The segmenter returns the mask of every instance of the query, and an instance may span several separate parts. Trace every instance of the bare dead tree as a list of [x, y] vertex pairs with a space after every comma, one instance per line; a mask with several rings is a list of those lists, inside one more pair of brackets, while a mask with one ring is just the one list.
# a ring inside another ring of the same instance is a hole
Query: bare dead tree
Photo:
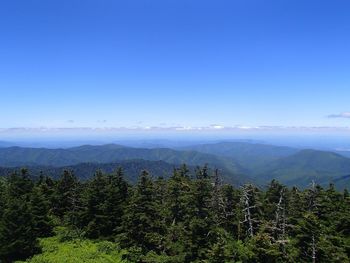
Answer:
[[308, 210], [311, 212], [315, 212], [318, 206], [317, 200], [317, 191], [316, 184], [314, 180], [313, 179], [311, 185], [309, 189], [308, 202]]
[[315, 237], [313, 233], [312, 238], [312, 263], [315, 263], [316, 261], [316, 248]]
[[280, 196], [279, 201], [276, 205], [277, 206], [275, 214], [275, 222], [274, 220], [275, 229], [278, 231], [279, 239], [285, 239], [286, 235], [286, 228], [292, 226], [288, 224], [287, 225], [286, 210], [286, 205], [285, 194], [286, 188], [283, 187], [280, 192]]
[[287, 237], [286, 236], [286, 229], [288, 225], [287, 224], [286, 211], [285, 190], [287, 190], [283, 187], [280, 192], [279, 202], [276, 204], [276, 208], [274, 224], [274, 229], [276, 240], [277, 243], [281, 244], [282, 248], [282, 252], [284, 256], [286, 256], [286, 252], [285, 245], [288, 241]]
[[281, 212], [284, 210], [284, 206], [283, 208], [282, 204], [284, 200], [283, 199], [284, 188], [282, 188], [280, 192], [279, 202], [275, 205], [277, 206], [275, 214], [275, 226], [277, 227], [279, 225], [281, 216]]
[[221, 225], [226, 217], [225, 206], [225, 204], [222, 192], [222, 179], [218, 169], [215, 169], [214, 174], [213, 190], [212, 201], [212, 207], [215, 213], [215, 217], [216, 223], [217, 225]]
[[218, 207], [220, 203], [222, 200], [221, 191], [222, 181], [220, 176], [219, 171], [218, 169], [215, 169], [214, 174], [214, 178], [213, 187], [214, 187], [212, 203], [213, 207]]
[[241, 222], [241, 223], [249, 225], [248, 226], [247, 232], [250, 237], [253, 237], [254, 235], [254, 228], [252, 214], [251, 210], [256, 207], [255, 205], [251, 205], [252, 203], [252, 196], [254, 188], [253, 189], [252, 185], [248, 184], [249, 185], [244, 185], [242, 188], [242, 192], [241, 201], [243, 205], [244, 221]]
[[[312, 180], [311, 186], [309, 190], [308, 203], [308, 208], [309, 212], [315, 213], [316, 212], [318, 207], [317, 198], [317, 191], [316, 184], [314, 180]], [[315, 263], [316, 261], [316, 257], [317, 245], [315, 239], [315, 233], [312, 233], [311, 240], [311, 248], [312, 252], [311, 253], [312, 263]]]

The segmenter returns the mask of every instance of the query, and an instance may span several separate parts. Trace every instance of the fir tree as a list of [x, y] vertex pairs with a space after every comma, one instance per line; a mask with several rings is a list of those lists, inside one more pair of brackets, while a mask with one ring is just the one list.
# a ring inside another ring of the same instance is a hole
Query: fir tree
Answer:
[[41, 189], [39, 185], [33, 188], [30, 200], [30, 208], [32, 216], [33, 222], [33, 235], [40, 237], [46, 237], [52, 234], [53, 225], [52, 220], [49, 215], [50, 209], [50, 203], [49, 201], [42, 191], [42, 187]]
[[190, 211], [190, 224], [189, 228], [190, 232], [191, 242], [189, 247], [191, 255], [191, 260], [205, 258], [206, 254], [210, 247], [210, 244], [217, 238], [216, 234], [213, 230], [214, 223], [211, 208], [212, 193], [213, 187], [209, 173], [208, 169], [206, 166], [197, 170], [196, 176], [196, 180], [194, 180], [192, 188], [192, 201], [194, 206], [192, 211]]
[[78, 181], [74, 174], [70, 171], [64, 170], [62, 177], [58, 180], [53, 200], [53, 211], [54, 215], [58, 216], [60, 220], [66, 219], [68, 223], [72, 225], [77, 226], [78, 222], [78, 212], [81, 208], [79, 202], [79, 196], [81, 192], [80, 186]]
[[160, 252], [162, 249], [161, 242], [162, 238], [161, 234], [163, 231], [159, 216], [157, 212], [157, 207], [158, 203], [156, 202], [154, 184], [148, 172], [143, 171], [136, 186], [127, 209], [124, 219], [124, 233], [119, 237], [123, 246], [139, 248], [145, 254], [149, 251]]
[[22, 170], [20, 175], [14, 173], [8, 178], [6, 191], [5, 192], [5, 202], [2, 215], [2, 219], [0, 225], [0, 261], [9, 262], [19, 259], [24, 259], [34, 253], [37, 249], [37, 240], [35, 224], [30, 206], [30, 195], [33, 187], [33, 183], [30, 179], [27, 173], [27, 170]]
[[239, 191], [235, 189], [232, 185], [224, 185], [222, 188], [222, 192], [224, 203], [224, 220], [222, 226], [233, 238], [239, 239], [240, 227], [241, 212], [240, 207], [240, 195]]
[[110, 236], [112, 233], [112, 229], [108, 228], [108, 221], [106, 209], [107, 195], [107, 176], [103, 175], [101, 171], [97, 171], [94, 176], [92, 180], [87, 184], [85, 194], [84, 192], [83, 210], [81, 216], [85, 226], [83, 227], [87, 237], [91, 238], [95, 238]]
[[166, 204], [165, 202], [166, 212], [166, 223], [167, 227], [166, 248], [167, 253], [173, 262], [185, 262], [187, 257], [189, 256], [188, 249], [190, 243], [190, 234], [189, 230], [190, 220], [190, 212], [193, 208], [193, 203], [191, 197], [191, 181], [189, 177], [187, 166], [183, 166], [179, 169], [174, 169], [173, 174], [167, 183]]
[[105, 209], [107, 214], [108, 220], [106, 227], [108, 229], [115, 235], [120, 233], [122, 229], [122, 220], [124, 216], [129, 196], [129, 186], [124, 179], [124, 174], [122, 168], [118, 168], [115, 172], [107, 177], [108, 182], [106, 190], [106, 194], [107, 198], [106, 200]]

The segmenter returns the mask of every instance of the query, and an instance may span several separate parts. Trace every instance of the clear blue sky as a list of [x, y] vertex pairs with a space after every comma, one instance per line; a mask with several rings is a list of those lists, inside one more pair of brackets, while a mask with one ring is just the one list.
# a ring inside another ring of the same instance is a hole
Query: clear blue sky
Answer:
[[193, 126], [204, 126], [214, 124], [228, 126], [238, 125], [327, 126], [350, 126], [350, 87], [350, 1], [299, 0], [240, 0], [216, 1], [192, 0], [130, 0], [124, 1], [110, 0], [49, 0], [4, 0], [0, 5], [0, 128], [19, 127], [89, 127], [172, 126], [176, 125]]

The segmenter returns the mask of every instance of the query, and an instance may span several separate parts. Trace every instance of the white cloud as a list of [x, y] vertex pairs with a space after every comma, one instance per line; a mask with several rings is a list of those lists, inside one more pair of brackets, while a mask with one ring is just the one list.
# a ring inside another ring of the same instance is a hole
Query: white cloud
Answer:
[[[265, 132], [309, 132], [322, 132], [341, 131], [350, 132], [350, 127], [313, 127], [291, 126], [246, 126], [242, 125], [232, 126], [211, 125], [207, 126], [167, 126], [163, 127], [155, 126], [145, 126], [123, 127], [40, 127], [34, 128], [26, 127], [0, 128], [0, 134], [32, 133], [35, 134], [48, 133], [62, 133], [66, 132], [71, 133], [90, 132], [105, 133], [103, 132], [112, 133], [117, 133], [121, 132], [123, 133], [143, 131], [166, 132], [176, 131], [183, 132], [210, 132], [214, 131], [221, 132], [248, 132], [252, 131]], [[344, 118], [350, 118], [349, 116]]]
[[350, 118], [350, 112], [343, 112], [339, 114], [334, 114], [328, 115], [328, 118]]
[[213, 124], [209, 126], [211, 127], [209, 128], [218, 129], [224, 129], [225, 127], [221, 125]]

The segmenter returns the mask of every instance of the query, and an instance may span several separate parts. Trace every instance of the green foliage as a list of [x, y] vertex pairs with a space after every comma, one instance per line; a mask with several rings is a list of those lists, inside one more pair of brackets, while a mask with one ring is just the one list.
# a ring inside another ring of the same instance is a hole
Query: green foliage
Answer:
[[27, 257], [37, 251], [37, 242], [36, 238], [37, 230], [34, 219], [33, 212], [30, 205], [31, 193], [33, 186], [33, 182], [29, 179], [25, 170], [23, 170], [20, 175], [16, 174], [12, 174], [8, 179], [6, 189], [2, 196], [3, 200], [3, 207], [0, 224], [0, 261], [10, 262], [16, 259], [19, 259]]
[[110, 238], [120, 229], [122, 222], [122, 218], [124, 215], [125, 206], [128, 196], [128, 186], [123, 177], [123, 173], [121, 169], [118, 169], [115, 173], [108, 175], [103, 175], [99, 170], [88, 184], [82, 199], [84, 209], [81, 214], [82, 226], [87, 237], [92, 238]]
[[142, 253], [153, 250], [158, 251], [160, 250], [164, 225], [161, 224], [158, 207], [159, 203], [157, 199], [156, 200], [154, 183], [147, 172], [143, 170], [138, 183], [127, 208], [123, 227], [124, 233], [119, 237], [123, 246], [127, 246], [141, 248]]
[[41, 237], [46, 237], [52, 235], [52, 229], [53, 225], [52, 220], [49, 215], [50, 205], [51, 205], [49, 199], [46, 198], [43, 192], [43, 188], [39, 185], [34, 187], [31, 194], [30, 203], [29, 202], [32, 215], [33, 225], [33, 232], [34, 236]]
[[22, 259], [30, 262], [125, 262], [125, 258], [131, 262], [206, 263], [237, 262], [246, 263], [265, 262], [269, 263], [290, 262], [308, 263], [349, 262], [350, 248], [350, 196], [348, 191], [340, 192], [332, 185], [325, 189], [313, 183], [307, 190], [289, 189], [274, 179], [264, 191], [251, 184], [246, 184], [239, 188], [223, 184], [218, 170], [213, 172], [206, 166], [197, 169], [194, 175], [185, 165], [178, 169], [174, 169], [172, 175], [155, 179], [146, 171], [142, 172], [136, 185], [128, 185], [124, 179], [124, 172], [120, 169], [108, 175], [98, 170], [92, 179], [87, 181], [79, 181], [72, 172], [66, 171], [59, 180], [54, 180], [42, 175], [36, 182], [30, 178], [26, 170], [0, 180], [0, 261], [6, 263]]
[[46, 238], [40, 240], [40, 245], [42, 250], [42, 254], [36, 255], [25, 262], [32, 263], [56, 263], [60, 262], [71, 263], [126, 263], [126, 261], [122, 259], [126, 252], [122, 250], [115, 244], [107, 241], [97, 242], [92, 241], [83, 239], [77, 239], [65, 242], [61, 242], [58, 236]]
[[54, 199], [53, 207], [53, 211], [54, 215], [61, 219], [67, 218], [67, 220], [75, 220], [73, 214], [76, 210], [80, 192], [79, 191], [79, 183], [76, 177], [71, 171], [65, 170], [61, 178], [57, 182], [57, 184]]

